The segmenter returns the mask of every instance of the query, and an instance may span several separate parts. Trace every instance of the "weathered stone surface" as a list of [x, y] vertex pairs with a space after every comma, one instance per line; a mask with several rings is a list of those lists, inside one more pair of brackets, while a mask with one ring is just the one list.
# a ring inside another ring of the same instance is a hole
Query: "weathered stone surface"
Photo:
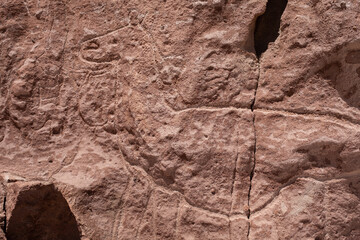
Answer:
[[250, 230], [249, 239], [353, 239], [359, 238], [360, 221], [357, 209], [360, 203], [359, 196], [360, 167], [359, 162], [359, 122], [360, 118], [358, 85], [360, 81], [358, 70], [359, 28], [359, 1], [289, 1], [281, 21], [279, 36], [269, 47], [260, 60], [260, 75], [255, 104], [256, 162], [250, 197]]
[[255, 106], [259, 108], [285, 110], [300, 113], [309, 113], [335, 116], [359, 123], [360, 111], [359, 71], [360, 63], [358, 52], [360, 48], [359, 30], [360, 18], [360, 2], [355, 0], [345, 1], [328, 1], [290, 1], [282, 17], [279, 36], [276, 40], [263, 55], [261, 59], [261, 70]]
[[3, 231], [4, 230], [0, 230], [0, 240], [6, 240], [6, 237]]
[[359, 177], [356, 179], [337, 179], [325, 181], [321, 181], [311, 178], [299, 178], [292, 184], [283, 188], [275, 199], [264, 209], [260, 212], [254, 214], [251, 223], [251, 231], [249, 237], [252, 239], [351, 239], [357, 239], [359, 236], [360, 223], [358, 207], [359, 203], [359, 194], [358, 187], [353, 187], [355, 182], [358, 186]]
[[[5, 236], [3, 230], [5, 229], [6, 219], [6, 213], [4, 207], [5, 207], [6, 193], [3, 185], [1, 183], [0, 186], [0, 240], [5, 240]], [[1, 178], [0, 178], [1, 181], [3, 179]]]
[[256, 119], [257, 140], [256, 161], [256, 166], [252, 184], [250, 204], [252, 214], [250, 238], [257, 239], [267, 238], [272, 239], [304, 239], [308, 238], [329, 239], [341, 238], [346, 239], [355, 239], [359, 237], [360, 222], [359, 213], [357, 209], [360, 203], [359, 149], [360, 129], [358, 125], [328, 117], [318, 117], [293, 114], [284, 112], [268, 111], [255, 111]]
[[352, 177], [357, 176], [359, 171], [358, 159], [360, 155], [359, 146], [360, 127], [356, 125], [333, 118], [329, 118], [299, 115], [281, 112], [267, 111], [255, 111], [257, 135], [256, 166], [252, 186], [252, 193], [251, 206], [255, 211], [264, 207], [282, 187], [286, 186], [301, 177], [310, 177], [318, 180], [322, 180]]
[[360, 141], [360, 4], [358, 0], [291, 1], [281, 0], [228, 0], [181, 1], [177, 0], [132, 1], [52, 0], [3, 0], [0, 4], [0, 227], [0, 239], [79, 239], [83, 240], [152, 239], [317, 239], [360, 239], [360, 233]]

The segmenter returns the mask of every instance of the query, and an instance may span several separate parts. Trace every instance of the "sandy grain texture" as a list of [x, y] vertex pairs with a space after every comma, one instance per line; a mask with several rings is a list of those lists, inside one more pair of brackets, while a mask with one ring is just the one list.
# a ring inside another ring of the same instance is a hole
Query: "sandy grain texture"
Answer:
[[78, 240], [159, 239], [189, 240], [309, 239], [319, 240], [360, 239], [360, 2], [356, 0], [248, 0], [160, 0], [148, 1], [132, 0], [1, 0], [0, 8], [0, 239]]

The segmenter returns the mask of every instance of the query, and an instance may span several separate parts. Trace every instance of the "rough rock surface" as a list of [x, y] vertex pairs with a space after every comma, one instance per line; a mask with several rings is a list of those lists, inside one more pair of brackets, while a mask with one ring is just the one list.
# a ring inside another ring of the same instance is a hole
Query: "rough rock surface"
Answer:
[[0, 240], [33, 239], [79, 240], [156, 239], [227, 239], [360, 239], [360, 2], [356, 0], [203, 0], [198, 1], [160, 0], [147, 1], [107, 0], [1, 0], [0, 8]]

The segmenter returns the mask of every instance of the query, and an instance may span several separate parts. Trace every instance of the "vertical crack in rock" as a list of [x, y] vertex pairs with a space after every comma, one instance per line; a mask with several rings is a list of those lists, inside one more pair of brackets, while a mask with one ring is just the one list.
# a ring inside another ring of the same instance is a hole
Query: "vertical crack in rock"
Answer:
[[229, 236], [229, 240], [234, 240], [232, 239], [231, 224], [231, 220], [229, 216], [228, 218], [228, 222]]
[[3, 204], [4, 218], [3, 222], [3, 226], [2, 228], [4, 233], [6, 234], [7, 221], [6, 208], [6, 195], [4, 198]]
[[[255, 117], [254, 109], [256, 98], [257, 92], [260, 76], [260, 61], [259, 59], [258, 66], [258, 77], [257, 82], [254, 93], [254, 97], [253, 101], [251, 105], [251, 110], [253, 114], [252, 125], [253, 123], [254, 137], [253, 156], [253, 162], [250, 174], [250, 180], [248, 194], [248, 204], [247, 217], [249, 221], [250, 219], [251, 212], [250, 207], [250, 202], [252, 183], [253, 177], [255, 169], [256, 161], [256, 136]], [[247, 235], [247, 239], [249, 239], [250, 231], [250, 222], [249, 222]]]
[[[253, 123], [254, 137], [253, 156], [253, 161], [252, 168], [250, 174], [250, 180], [248, 194], [248, 208], [247, 217], [249, 221], [250, 219], [251, 211], [250, 206], [250, 202], [252, 183], [253, 177], [255, 169], [256, 161], [256, 145], [257, 141], [256, 136], [255, 115], [254, 111], [256, 99], [257, 92], [260, 78], [261, 70], [260, 72], [261, 68], [260, 59], [258, 61], [258, 76], [256, 86], [255, 88], [253, 101], [250, 108], [253, 114], [252, 125]], [[247, 235], [247, 239], [249, 239], [250, 231], [250, 222], [249, 222]]]
[[[251, 110], [253, 113], [254, 144], [253, 155], [253, 163], [252, 168], [250, 174], [250, 181], [248, 195], [248, 208], [247, 217], [250, 221], [251, 214], [250, 203], [252, 184], [256, 163], [256, 148], [257, 146], [256, 129], [255, 123], [256, 119], [255, 115], [254, 110], [256, 99], [257, 92], [260, 78], [261, 69], [261, 65], [260, 58], [262, 53], [266, 51], [270, 42], [274, 42], [277, 38], [279, 34], [280, 23], [281, 17], [287, 5], [288, 0], [268, 0], [266, 7], [265, 13], [257, 18], [255, 27], [254, 36], [254, 44], [256, 55], [259, 60], [258, 64], [258, 77], [257, 82], [254, 93], [254, 97], [253, 101], [251, 105]], [[251, 227], [249, 220], [247, 239], [249, 239]]]
[[232, 178], [231, 195], [231, 204], [230, 211], [228, 217], [228, 221], [229, 235], [229, 239], [232, 240], [231, 225], [231, 221], [230, 217], [233, 211], [234, 198], [233, 196], [235, 181], [236, 179], [237, 165], [239, 154], [239, 152], [237, 152], [236, 157], [234, 163], [235, 164]]
[[[256, 136], [255, 119], [255, 114], [252, 108], [253, 116], [253, 120], [254, 138], [253, 155], [253, 163], [252, 168], [250, 174], [250, 181], [248, 193], [248, 208], [247, 217], [249, 221], [250, 219], [251, 213], [250, 204], [251, 192], [252, 186], [252, 182], [254, 174], [256, 163], [256, 145], [257, 141]], [[247, 239], [249, 239], [250, 231], [250, 222], [249, 222], [247, 235]], [[255, 100], [254, 101], [255, 103]]]
[[257, 18], [256, 23], [254, 34], [254, 44], [257, 57], [260, 58], [261, 54], [266, 51], [270, 42], [274, 42], [279, 35], [280, 21], [282, 15], [287, 5], [288, 0], [268, 0], [265, 13]]
[[[237, 153], [235, 158], [234, 165], [235, 163], [232, 179], [231, 193], [232, 205], [233, 203], [233, 194], [235, 182], [236, 179], [237, 165], [239, 153]], [[229, 215], [231, 214], [233, 206], [231, 206], [230, 214]]]
[[152, 197], [153, 189], [151, 189], [149, 193], [149, 197], [147, 198], [145, 206], [143, 212], [141, 216], [140, 223], [138, 224], [135, 236], [135, 239], [139, 239], [139, 232], [145, 216], [147, 210], [149, 206], [150, 198]]

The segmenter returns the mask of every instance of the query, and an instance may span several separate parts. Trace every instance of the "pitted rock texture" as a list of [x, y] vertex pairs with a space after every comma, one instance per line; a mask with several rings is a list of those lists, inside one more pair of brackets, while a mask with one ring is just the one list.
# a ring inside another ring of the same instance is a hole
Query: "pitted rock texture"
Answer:
[[152, 1], [94, 0], [1, 0], [0, 6], [0, 239], [82, 240], [153, 239], [193, 240], [198, 239], [317, 239], [360, 239], [360, 2], [356, 0], [268, 0], [206, 0], [202, 1], [156, 0]]

